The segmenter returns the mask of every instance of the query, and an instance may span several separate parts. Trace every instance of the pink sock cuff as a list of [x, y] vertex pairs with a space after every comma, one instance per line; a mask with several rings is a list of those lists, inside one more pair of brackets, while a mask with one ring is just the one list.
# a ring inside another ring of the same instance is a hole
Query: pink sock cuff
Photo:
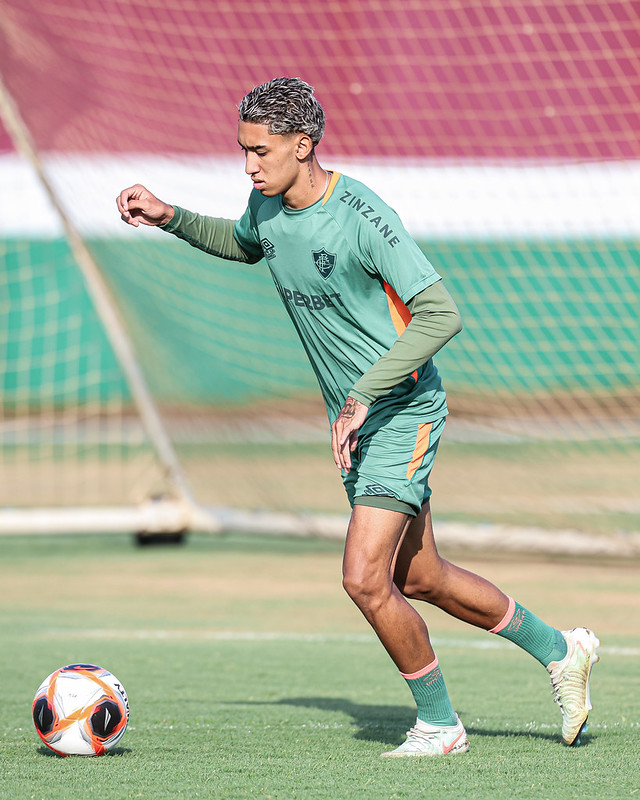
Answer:
[[505, 629], [513, 617], [515, 610], [516, 605], [514, 600], [512, 597], [508, 597], [509, 603], [507, 611], [501, 621], [495, 627], [488, 631], [490, 633], [494, 633], [496, 634]]
[[438, 658], [436, 657], [433, 662], [426, 666], [422, 669], [416, 672], [409, 674], [404, 673], [400, 672], [403, 678], [410, 680], [417, 679], [422, 677], [430, 672], [435, 669], [438, 665]]

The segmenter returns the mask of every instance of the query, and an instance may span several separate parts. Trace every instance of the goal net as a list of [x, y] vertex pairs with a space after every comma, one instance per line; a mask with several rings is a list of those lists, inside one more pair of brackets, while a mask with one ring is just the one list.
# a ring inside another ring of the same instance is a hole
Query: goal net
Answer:
[[[252, 86], [278, 75], [299, 75], [314, 85], [329, 122], [317, 155], [323, 165], [361, 179], [393, 206], [444, 279], [462, 312], [466, 330], [435, 357], [448, 391], [451, 414], [433, 475], [435, 513], [444, 519], [575, 528], [599, 532], [639, 530], [637, 443], [640, 437], [640, 225], [636, 211], [640, 170], [640, 17], [635, 3], [619, 1], [361, 2], [310, 6], [289, 0], [243, 2], [84, 0], [6, 0], [0, 22], [0, 249], [4, 258], [0, 299], [0, 465], [0, 529], [223, 527], [260, 524], [256, 512], [265, 512], [278, 530], [324, 530], [349, 511], [328, 447], [328, 424], [313, 375], [262, 263], [251, 267], [213, 259], [155, 229], [131, 229], [119, 220], [114, 197], [126, 186], [139, 181], [167, 201], [214, 216], [236, 218], [244, 211], [250, 187], [235, 138], [238, 101]], [[54, 509], [70, 509], [72, 515], [59, 524]]]

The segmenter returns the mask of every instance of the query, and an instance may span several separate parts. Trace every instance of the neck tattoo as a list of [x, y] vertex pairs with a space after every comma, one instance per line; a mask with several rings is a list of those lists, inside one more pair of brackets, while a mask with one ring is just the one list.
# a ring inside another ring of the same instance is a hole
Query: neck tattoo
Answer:
[[[325, 186], [322, 194], [323, 198], [326, 193], [329, 186], [331, 175], [333, 173], [324, 170], [326, 178], [325, 182]], [[315, 184], [312, 173], [309, 167], [309, 175], [311, 187], [315, 189]], [[283, 204], [288, 207], [292, 207], [285, 201], [283, 196]]]

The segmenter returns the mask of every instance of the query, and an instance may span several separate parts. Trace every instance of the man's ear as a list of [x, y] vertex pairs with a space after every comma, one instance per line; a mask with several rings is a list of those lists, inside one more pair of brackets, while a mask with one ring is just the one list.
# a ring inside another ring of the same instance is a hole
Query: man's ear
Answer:
[[295, 148], [296, 157], [301, 161], [307, 159], [314, 149], [312, 140], [307, 134], [299, 134], [297, 138], [296, 149]]

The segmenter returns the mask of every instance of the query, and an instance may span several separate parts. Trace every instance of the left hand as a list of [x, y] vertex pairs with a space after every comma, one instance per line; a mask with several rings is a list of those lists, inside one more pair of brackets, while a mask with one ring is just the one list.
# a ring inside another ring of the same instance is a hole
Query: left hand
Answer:
[[364, 422], [369, 410], [367, 406], [351, 397], [347, 397], [344, 405], [332, 426], [332, 448], [334, 460], [337, 467], [344, 470], [348, 473], [351, 467], [351, 454], [357, 446], [358, 431]]

